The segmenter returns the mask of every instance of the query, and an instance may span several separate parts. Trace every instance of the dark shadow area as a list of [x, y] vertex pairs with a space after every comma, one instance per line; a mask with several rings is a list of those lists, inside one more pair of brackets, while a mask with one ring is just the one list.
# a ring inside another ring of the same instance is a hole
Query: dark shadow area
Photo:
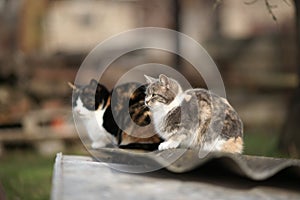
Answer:
[[299, 168], [297, 172], [296, 167], [289, 167], [279, 172], [270, 178], [266, 180], [261, 181], [257, 181], [251, 180], [228, 168], [228, 166], [224, 165], [224, 160], [212, 160], [205, 164], [190, 172], [184, 173], [173, 173], [165, 169], [154, 172], [143, 174], [138, 175], [143, 176], [158, 178], [163, 179], [169, 179], [180, 180], [184, 182], [200, 182], [227, 188], [241, 190], [250, 190], [256, 187], [269, 187], [274, 189], [279, 188], [286, 190], [295, 192], [299, 192], [300, 179]]

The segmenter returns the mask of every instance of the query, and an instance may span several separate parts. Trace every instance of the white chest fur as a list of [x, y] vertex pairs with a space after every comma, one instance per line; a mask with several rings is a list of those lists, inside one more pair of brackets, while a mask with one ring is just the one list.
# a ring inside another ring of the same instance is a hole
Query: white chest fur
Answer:
[[95, 111], [91, 111], [84, 107], [84, 106], [80, 98], [78, 98], [76, 102], [76, 106], [73, 109], [75, 113], [79, 116], [83, 123], [87, 131], [89, 137], [92, 141], [92, 148], [99, 148], [107, 146], [109, 144], [116, 144], [116, 139], [109, 133], [104, 129], [103, 124], [103, 118], [105, 111], [105, 109], [99, 109]]
[[162, 104], [160, 103], [155, 105], [151, 110], [153, 114], [153, 118], [155, 129], [163, 138], [168, 138], [169, 135], [173, 133], [167, 133], [162, 131], [164, 128], [164, 124], [165, 118], [170, 111], [174, 108], [181, 105], [182, 99], [182, 95], [177, 95], [175, 99], [169, 104], [168, 105]]

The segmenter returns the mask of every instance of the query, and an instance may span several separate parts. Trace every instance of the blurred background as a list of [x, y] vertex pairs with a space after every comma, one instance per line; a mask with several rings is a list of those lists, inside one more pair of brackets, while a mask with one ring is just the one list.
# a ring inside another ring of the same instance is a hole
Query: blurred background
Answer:
[[[114, 0], [0, 0], [0, 200], [3, 192], [8, 199], [48, 199], [51, 185], [51, 176], [55, 153], [60, 152], [74, 154], [87, 154], [77, 135], [73, 122], [71, 111], [71, 98], [72, 92], [66, 83], [74, 81], [77, 71], [85, 57], [98, 43], [116, 34], [133, 28], [150, 26], [169, 28], [186, 34], [201, 44], [205, 48], [216, 63], [222, 75], [229, 101], [237, 110], [244, 122], [245, 136], [245, 154], [295, 158], [299, 157], [300, 133], [299, 129], [300, 97], [297, 68], [299, 68], [299, 59], [297, 33], [299, 26], [299, 6], [297, 1], [271, 0], [243, 1], [229, 0], [223, 1], [215, 0]], [[185, 60], [175, 55], [157, 50], [140, 50], [124, 55], [111, 64], [103, 80], [110, 90], [121, 75], [130, 67], [145, 63], [154, 62], [172, 66], [183, 74], [194, 87], [206, 87], [201, 77], [196, 76], [193, 67]], [[113, 46], [107, 54], [118, 50], [123, 44], [118, 47]], [[181, 42], [174, 40], [179, 50]]]

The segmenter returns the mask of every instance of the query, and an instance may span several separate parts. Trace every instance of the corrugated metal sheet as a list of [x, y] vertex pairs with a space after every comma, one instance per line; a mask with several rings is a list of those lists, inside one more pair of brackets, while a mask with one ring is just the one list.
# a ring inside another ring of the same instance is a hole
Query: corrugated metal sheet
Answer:
[[[111, 199], [120, 199], [124, 200], [139, 199], [168, 199], [172, 200], [177, 199], [182, 200], [186, 199], [197, 200], [215, 199], [230, 200], [234, 199], [249, 200], [263, 199], [294, 200], [300, 199], [300, 191], [299, 160], [292, 160], [278, 159], [250, 156], [213, 153], [208, 155], [204, 158], [199, 158], [198, 152], [190, 150], [188, 151], [172, 150], [147, 154], [124, 151], [117, 149], [103, 149], [92, 153], [106, 162], [98, 162], [90, 157], [80, 156], [66, 156], [59, 153], [56, 159], [53, 177], [53, 181], [51, 197], [52, 200]], [[168, 155], [179, 153], [185, 153], [171, 165], [166, 168], [148, 173], [138, 174], [134, 174], [124, 173], [111, 169], [111, 167], [122, 169], [140, 169], [136, 166], [149, 169], [153, 167], [160, 167], [166, 164], [163, 160]], [[110, 168], [106, 161], [111, 163]]]
[[265, 180], [283, 171], [300, 179], [300, 160], [294, 159], [289, 159], [255, 156], [234, 154], [230, 154], [219, 152], [213, 152], [206, 154], [199, 154], [199, 151], [195, 150], [178, 149], [174, 149], [162, 151], [157, 151], [148, 153], [109, 148], [105, 148], [96, 151], [92, 151], [93, 156], [98, 160], [110, 163], [112, 167], [123, 171], [136, 172], [145, 172], [142, 170], [147, 170], [165, 168], [171, 172], [180, 173], [190, 172], [199, 168], [209, 166], [214, 163], [217, 163], [216, 170], [220, 168], [247, 178], [253, 180]]

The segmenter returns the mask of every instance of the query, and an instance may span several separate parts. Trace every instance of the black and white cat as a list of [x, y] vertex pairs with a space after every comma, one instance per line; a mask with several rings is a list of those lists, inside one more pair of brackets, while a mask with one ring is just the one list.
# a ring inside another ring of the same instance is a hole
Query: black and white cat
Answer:
[[162, 150], [174, 148], [199, 148], [204, 151], [220, 151], [234, 153], [241, 153], [243, 150], [243, 125], [241, 120], [236, 112], [228, 102], [227, 100], [212, 93], [207, 90], [198, 88], [183, 91], [179, 83], [173, 79], [161, 74], [158, 79], [153, 78], [145, 75], [148, 85], [146, 92], [145, 104], [149, 107], [152, 113], [152, 118], [156, 131], [165, 141], [160, 144], [158, 148]]
[[[111, 104], [111, 98], [112, 92], [109, 92], [107, 88], [96, 81], [93, 78], [88, 85], [78, 86], [69, 83], [70, 87], [73, 88], [73, 98], [72, 100], [74, 113], [79, 116], [83, 123], [92, 142], [90, 146], [94, 149], [110, 146], [117, 146], [123, 148], [130, 148], [150, 150], [156, 150], [161, 140], [161, 139], [155, 132], [151, 122], [149, 109], [144, 104], [146, 86], [139, 86], [137, 83], [128, 83], [118, 86], [114, 90], [116, 93], [116, 103], [113, 107]], [[127, 131], [132, 131], [130, 120], [138, 125], [138, 129], [135, 126], [134, 135], [128, 134]]]

